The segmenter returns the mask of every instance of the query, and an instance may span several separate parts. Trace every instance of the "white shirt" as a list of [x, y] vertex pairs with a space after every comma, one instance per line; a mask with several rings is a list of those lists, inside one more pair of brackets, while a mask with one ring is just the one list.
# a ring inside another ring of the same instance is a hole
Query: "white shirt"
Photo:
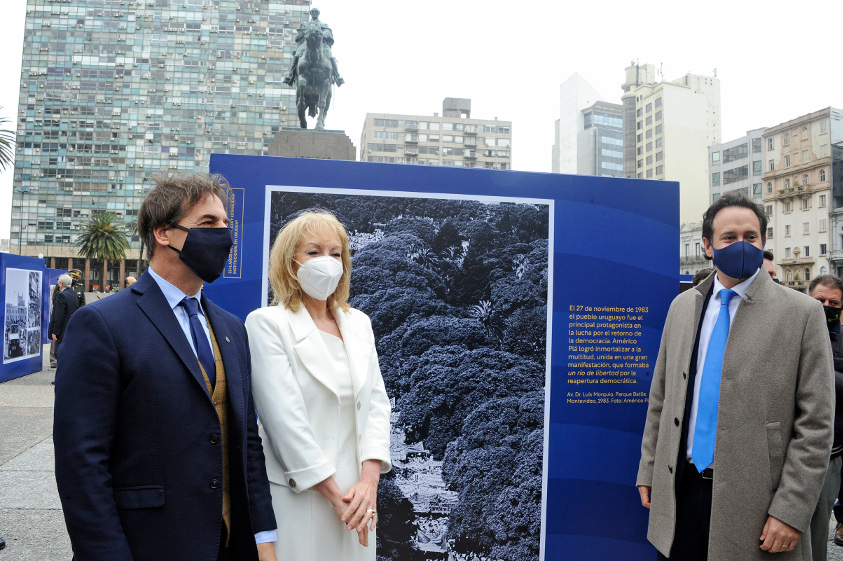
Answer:
[[[689, 463], [691, 459], [698, 406], [700, 387], [707, 351], [712, 333], [721, 309], [720, 291], [725, 288], [719, 280], [716, 273], [713, 288], [703, 319], [700, 331], [699, 346], [696, 360], [697, 364], [693, 396], [689, 421], [686, 456]], [[730, 327], [733, 323], [735, 315], [741, 300], [746, 298], [746, 291], [759, 273], [760, 269], [750, 277], [732, 288], [739, 298], [732, 297], [729, 303]]]

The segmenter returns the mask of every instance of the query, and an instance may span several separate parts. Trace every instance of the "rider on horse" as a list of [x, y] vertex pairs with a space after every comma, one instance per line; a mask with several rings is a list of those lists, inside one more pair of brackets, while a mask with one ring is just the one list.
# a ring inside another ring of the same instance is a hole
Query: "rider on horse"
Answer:
[[317, 24], [322, 32], [323, 40], [322, 38], [324, 56], [331, 61], [332, 69], [332, 81], [340, 87], [345, 81], [339, 74], [336, 60], [332, 55], [331, 47], [334, 43], [333, 35], [329, 25], [319, 20], [320, 11], [316, 8], [312, 8], [309, 13], [312, 18], [309, 22], [304, 22], [299, 26], [295, 41], [299, 45], [293, 59], [292, 67], [282, 82], [292, 86], [298, 72], [298, 64], [306, 49], [305, 38], [305, 32], [309, 25]]

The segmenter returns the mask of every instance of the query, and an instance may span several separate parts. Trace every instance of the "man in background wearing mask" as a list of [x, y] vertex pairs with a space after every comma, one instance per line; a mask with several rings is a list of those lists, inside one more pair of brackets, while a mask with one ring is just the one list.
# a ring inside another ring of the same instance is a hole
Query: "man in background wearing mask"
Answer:
[[231, 192], [223, 177], [190, 174], [156, 178], [157, 185], [146, 197], [138, 214], [139, 232], [148, 248], [149, 268], [139, 281], [126, 290], [77, 310], [67, 329], [66, 344], [61, 346], [56, 382], [54, 434], [57, 486], [76, 559], [120, 561], [157, 561], [161, 559], [274, 560], [275, 521], [251, 394], [248, 346], [243, 322], [206, 299], [201, 288], [221, 276], [233, 242], [226, 211]]
[[650, 508], [648, 539], [658, 548], [659, 558], [684, 561], [728, 559], [747, 561], [768, 559], [770, 553], [789, 552], [787, 559], [811, 559], [810, 539], [799, 539], [808, 530], [826, 473], [832, 443], [833, 395], [833, 365], [824, 311], [818, 301], [774, 283], [762, 265], [767, 218], [762, 208], [739, 194], [729, 193], [719, 198], [703, 216], [703, 236], [707, 259], [713, 259], [717, 273], [673, 300], [664, 328], [659, 355], [653, 374], [637, 482], [643, 506]]
[[[811, 522], [813, 553], [813, 561], [825, 561], [827, 557], [829, 518], [840, 488], [843, 447], [843, 337], [841, 337], [841, 308], [843, 304], [843, 281], [833, 275], [821, 275], [812, 280], [809, 286], [809, 295], [821, 303], [825, 311], [827, 326], [834, 358], [836, 407], [834, 422], [834, 440], [827, 473], [820, 497]], [[838, 524], [835, 539], [842, 525]]]

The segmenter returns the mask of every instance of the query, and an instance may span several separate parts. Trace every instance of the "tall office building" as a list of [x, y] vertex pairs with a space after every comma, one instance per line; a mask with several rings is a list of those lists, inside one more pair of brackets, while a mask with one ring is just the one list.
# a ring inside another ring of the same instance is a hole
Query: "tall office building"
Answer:
[[764, 157], [762, 136], [765, 129], [761, 128], [750, 131], [744, 136], [725, 143], [709, 146], [709, 204], [714, 202], [723, 194], [734, 191], [738, 191], [758, 204], [763, 203], [763, 161]]
[[556, 173], [609, 176], [623, 176], [623, 124], [621, 111], [622, 105], [608, 103], [590, 84], [576, 72], [560, 86], [560, 117], [555, 123], [555, 141], [552, 153], [552, 171]]
[[431, 116], [372, 113], [367, 113], [361, 134], [360, 161], [495, 169], [511, 169], [511, 122], [494, 119], [477, 119], [471, 117], [471, 99], [444, 98], [442, 115], [435, 113]]
[[656, 81], [655, 67], [651, 64], [633, 64], [625, 69], [626, 79], [622, 86], [623, 123], [624, 127], [624, 172], [627, 177], [676, 181], [680, 182], [680, 222], [698, 222], [708, 205], [708, 147], [720, 142], [720, 87], [718, 78], [689, 74], [672, 81]]
[[[308, 18], [309, 0], [259, 1], [225, 0], [28, 0], [17, 128], [18, 134], [11, 227], [11, 247], [29, 255], [43, 254], [57, 268], [89, 268], [93, 284], [113, 284], [125, 271], [109, 271], [109, 279], [98, 279], [100, 267], [79, 260], [74, 241], [94, 211], [111, 210], [127, 225], [134, 222], [140, 203], [153, 184], [153, 173], [207, 171], [210, 152], [263, 154], [281, 125], [295, 125], [295, 91], [281, 82], [292, 61], [296, 28]], [[137, 258], [139, 242], [135, 235], [129, 257]]]
[[805, 291], [814, 276], [828, 273], [843, 274], [843, 179], [840, 175], [840, 167], [843, 160], [843, 111], [830, 107], [788, 121], [766, 129], [763, 134], [764, 152], [764, 205], [769, 218], [766, 246], [773, 248], [781, 282], [793, 288]]

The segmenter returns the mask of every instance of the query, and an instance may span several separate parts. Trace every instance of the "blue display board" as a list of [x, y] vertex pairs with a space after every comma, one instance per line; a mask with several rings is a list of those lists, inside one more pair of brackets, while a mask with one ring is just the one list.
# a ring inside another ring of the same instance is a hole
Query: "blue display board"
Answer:
[[678, 288], [678, 183], [488, 170], [213, 154], [209, 171], [226, 176], [237, 194], [229, 212], [236, 242], [226, 273], [205, 290], [211, 299], [242, 318], [268, 301], [266, 272], [269, 243], [283, 223], [302, 209], [314, 206], [331, 209], [348, 227], [354, 249], [351, 303], [371, 316], [388, 392], [394, 392], [393, 447], [394, 477], [381, 485], [379, 509], [401, 509], [412, 503], [412, 513], [402, 513], [417, 530], [409, 543], [390, 542], [393, 528], [378, 526], [379, 555], [410, 559], [417, 551], [436, 559], [448, 554], [547, 560], [653, 560], [656, 552], [646, 541], [647, 514], [634, 487], [650, 382], [665, 317]]
[[45, 287], [46, 277], [43, 259], [4, 253], [0, 253], [0, 299], [3, 311], [2, 361], [0, 365], [0, 382], [5, 381], [39, 371], [42, 367], [42, 349], [46, 315], [44, 311], [49, 309], [49, 291]]

